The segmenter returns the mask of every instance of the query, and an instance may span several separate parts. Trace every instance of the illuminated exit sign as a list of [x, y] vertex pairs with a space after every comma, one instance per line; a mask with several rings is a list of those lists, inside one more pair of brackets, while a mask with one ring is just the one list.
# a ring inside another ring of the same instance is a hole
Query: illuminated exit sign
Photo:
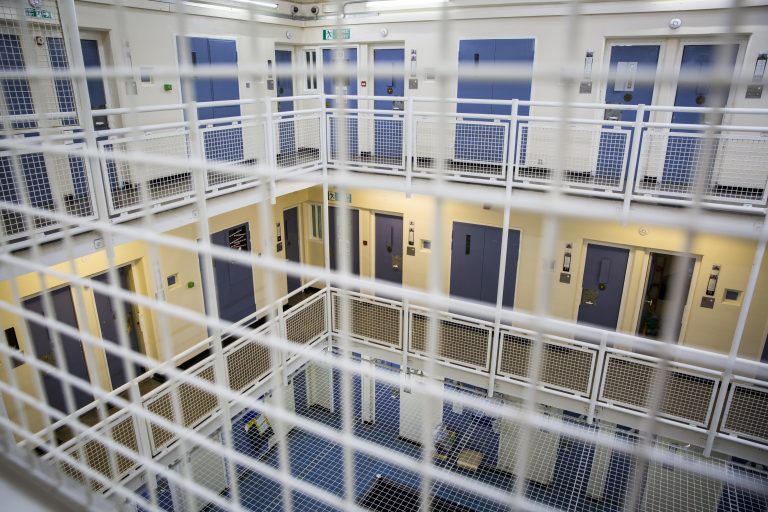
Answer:
[[345, 40], [350, 39], [351, 33], [351, 29], [346, 28], [344, 29], [323, 29], [323, 40], [338, 40], [343, 39]]

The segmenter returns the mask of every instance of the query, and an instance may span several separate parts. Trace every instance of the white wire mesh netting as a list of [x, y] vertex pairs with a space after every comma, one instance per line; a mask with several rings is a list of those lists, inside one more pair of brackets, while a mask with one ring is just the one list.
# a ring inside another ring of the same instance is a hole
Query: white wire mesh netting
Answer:
[[[768, 367], [759, 361], [766, 333], [766, 183], [768, 110], [761, 96], [768, 21], [764, 6], [691, 5], [690, 38], [671, 37], [666, 7], [659, 15], [588, 2], [556, 2], [543, 6], [461, 0], [409, 6], [397, 1], [316, 5], [242, 1], [96, 3], [0, 0], [0, 328], [0, 439], [3, 462], [59, 488], [63, 499], [92, 510], [289, 510], [462, 511], [535, 510], [755, 511], [768, 509]], [[504, 49], [534, 44], [514, 32], [538, 34], [533, 61]], [[624, 26], [634, 39], [618, 45], [605, 25]], [[378, 22], [397, 22], [404, 30], [397, 36]], [[642, 24], [662, 21], [664, 30], [647, 32]], [[696, 74], [685, 56], [698, 52]]]

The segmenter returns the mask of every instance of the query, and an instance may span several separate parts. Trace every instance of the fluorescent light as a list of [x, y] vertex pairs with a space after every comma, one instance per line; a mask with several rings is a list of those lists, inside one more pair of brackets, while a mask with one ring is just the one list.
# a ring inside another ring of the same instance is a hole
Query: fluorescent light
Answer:
[[275, 9], [278, 7], [278, 4], [273, 2], [269, 2], [257, 0], [230, 0], [235, 2], [247, 4], [260, 7]]
[[367, 2], [365, 5], [366, 9], [379, 10], [417, 9], [425, 7], [438, 6], [448, 3], [449, 0], [376, 0]]
[[[183, 4], [188, 6], [208, 9], [230, 11], [242, 8], [220, 4], [201, 3], [192, 1], [183, 1]], [[257, 0], [230, 0], [234, 2], [238, 2], [260, 7], [269, 8], [277, 8], [278, 4], [270, 2], [265, 2]]]
[[210, 9], [217, 10], [221, 10], [230, 11], [234, 8], [226, 6], [215, 4], [211, 4], [201, 3], [189, 1], [184, 1], [183, 4], [187, 6], [193, 7]]

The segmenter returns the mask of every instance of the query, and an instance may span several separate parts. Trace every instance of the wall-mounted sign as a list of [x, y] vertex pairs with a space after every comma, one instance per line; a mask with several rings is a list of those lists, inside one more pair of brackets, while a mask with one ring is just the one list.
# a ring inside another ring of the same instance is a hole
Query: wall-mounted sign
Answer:
[[334, 191], [328, 191], [328, 200], [331, 201], [344, 202], [351, 203], [352, 199], [351, 192], [343, 195], [341, 193]]
[[346, 40], [350, 39], [351, 35], [351, 29], [347, 28], [342, 29], [323, 29], [323, 40], [338, 40], [342, 39]]
[[26, 8], [25, 13], [26, 17], [36, 18], [43, 19], [53, 19], [52, 12], [46, 9]]

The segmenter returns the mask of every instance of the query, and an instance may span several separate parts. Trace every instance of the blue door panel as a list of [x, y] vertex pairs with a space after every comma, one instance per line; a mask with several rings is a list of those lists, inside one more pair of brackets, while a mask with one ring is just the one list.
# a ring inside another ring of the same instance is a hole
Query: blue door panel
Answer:
[[[191, 37], [187, 39], [189, 57], [184, 61], [194, 66], [206, 66], [211, 64], [208, 42], [206, 38]], [[192, 79], [192, 89], [194, 96], [194, 101], [201, 102], [208, 102], [213, 101], [213, 87], [210, 77], [196, 77]], [[204, 120], [214, 118], [214, 109], [211, 107], [202, 107], [198, 109], [198, 120]], [[180, 42], [179, 47], [179, 51], [183, 50]]]
[[[210, 65], [229, 66], [234, 70], [237, 66], [237, 55], [236, 42], [232, 40], [208, 39]], [[239, 100], [239, 83], [236, 77], [211, 78], [213, 101]], [[218, 118], [235, 117], [241, 114], [240, 105], [234, 105], [230, 106], [220, 106], [214, 107], [213, 117]]]
[[[511, 64], [527, 67], [530, 76], [532, 76], [535, 43], [535, 39], [500, 39], [495, 41], [494, 61], [496, 65]], [[531, 100], [531, 93], [532, 81], [529, 77], [527, 80], [520, 80], [510, 81], [498, 79], [494, 80], [492, 98], [498, 100], [509, 100], [516, 99], [527, 101]], [[492, 113], [499, 115], [511, 115], [511, 106], [492, 105]], [[520, 115], [528, 115], [529, 107], [521, 106], [518, 111]]]
[[[285, 237], [286, 258], [290, 261], [297, 263], [301, 263], [300, 250], [299, 222], [298, 213], [298, 206], [284, 211], [283, 218]], [[301, 286], [301, 280], [298, 276], [292, 275], [287, 275], [287, 288], [289, 293], [297, 289]]]
[[[255, 296], [252, 270], [250, 266], [232, 262], [226, 259], [213, 259], [216, 294], [220, 318], [228, 321], [235, 322], [256, 311]], [[243, 224], [212, 234], [211, 241], [214, 245], [250, 252], [249, 224]]]
[[[91, 78], [87, 80], [87, 85], [91, 107], [94, 110], [105, 108], [107, 103], [104, 84], [102, 78]], [[81, 45], [84, 61], [85, 68], [101, 68], [100, 56], [98, 50], [98, 42], [94, 40], [81, 39]]]
[[[388, 96], [401, 97], [405, 95], [404, 82], [404, 65], [405, 53], [404, 49], [374, 49], [374, 96]], [[403, 122], [384, 119], [376, 119], [374, 123], [375, 141], [374, 153], [376, 157], [402, 159], [402, 152]], [[382, 100], [375, 100], [373, 109], [380, 110], [402, 110], [402, 105], [398, 106], [392, 101]]]
[[[606, 90], [605, 103], [610, 104], [630, 105], [651, 104], [653, 99], [654, 85], [652, 80], [635, 81], [631, 91], [617, 90], [615, 74], [620, 62], [637, 63], [637, 76], [644, 74], [654, 74], [657, 67], [660, 50], [660, 45], [625, 45], [627, 46], [612, 46], [609, 63], [609, 79]], [[609, 184], [613, 183], [617, 184], [627, 167], [623, 163], [623, 150], [625, 138], [630, 137], [629, 145], [631, 145], [631, 134], [625, 133], [629, 130], [613, 133], [601, 133], [598, 150], [597, 166], [594, 178], [600, 182]], [[637, 114], [633, 111], [622, 110], [618, 116], [618, 120], [625, 121], [634, 121]], [[644, 116], [645, 121], [650, 118], [647, 111]], [[619, 89], [627, 89], [624, 85], [620, 84]]]
[[[325, 94], [330, 95], [344, 94], [355, 97], [358, 93], [356, 73], [345, 77], [334, 77], [329, 73], [325, 73], [323, 81]], [[336, 55], [340, 56], [344, 63], [345, 67], [351, 67], [356, 69], [357, 61], [357, 48], [345, 48], [339, 51], [335, 49], [323, 49], [322, 55], [323, 59], [323, 65], [326, 69], [330, 69], [335, 63]], [[349, 99], [347, 102], [347, 108], [353, 109], [357, 108], [357, 99]], [[328, 100], [328, 107], [335, 108], [337, 104], [335, 100]]]
[[[714, 106], [713, 101], [720, 103], [727, 101], [729, 90], [717, 90], [711, 87], [709, 74], [717, 63], [720, 51], [726, 52], [725, 58], [730, 67], [734, 68], [739, 47], [735, 45], [685, 45], [681, 62], [681, 74], [689, 78], [678, 84], [675, 100], [675, 107], [699, 107]], [[705, 140], [684, 136], [669, 135], [662, 177], [662, 185], [681, 187], [687, 187], [692, 184], [694, 171], [700, 165], [699, 161]], [[672, 116], [672, 124], [699, 124], [703, 122], [702, 113], [674, 112]], [[687, 132], [690, 130], [672, 130], [680, 132]], [[694, 79], [698, 75], [700, 79]]]
[[629, 249], [593, 244], [589, 244], [587, 248], [585, 265], [582, 286], [582, 296], [579, 307], [577, 321], [581, 323], [598, 326], [608, 329], [615, 330], [617, 326], [629, 254]]
[[[719, 52], [726, 52], [725, 58], [730, 70], [734, 67], [739, 48], [739, 44], [727, 45], [695, 45], [689, 44], [684, 47], [681, 63], [681, 74], [689, 75], [689, 79], [678, 84], [674, 105], [681, 107], [692, 107], [723, 106], [713, 104], [715, 92], [723, 94], [718, 99], [724, 103], [728, 98], [729, 90], [717, 91], [716, 87], [711, 87], [711, 79], [709, 75], [720, 57]], [[703, 120], [701, 113], [681, 112], [674, 112], [672, 118], [672, 122], [678, 124], [701, 124]], [[701, 76], [699, 80], [692, 77], [697, 75]], [[691, 84], [691, 79], [696, 81]]]
[[[116, 345], [120, 345], [117, 320], [117, 311], [120, 306], [116, 300], [93, 289], [95, 303], [101, 334], [103, 340]], [[113, 390], [128, 382], [128, 376], [125, 371], [124, 358], [106, 351], [107, 366]], [[122, 305], [128, 326], [126, 334], [130, 349], [140, 354], [139, 344], [136, 332], [136, 328], [133, 324], [131, 305], [124, 302]], [[120, 287], [124, 290], [129, 290], [127, 279], [127, 267], [118, 269], [118, 277], [120, 281]], [[93, 280], [106, 285], [110, 283], [108, 273], [92, 277]], [[134, 375], [140, 375], [145, 370], [139, 365], [134, 365]]]
[[[381, 279], [399, 284], [402, 284], [403, 246], [403, 221], [402, 217], [383, 214], [375, 214], [375, 221], [376, 240], [375, 245], [375, 275], [376, 279]], [[398, 263], [392, 259], [399, 257], [400, 263]]]
[[451, 260], [450, 293], [456, 296], [477, 301], [482, 300], [482, 283], [484, 256], [485, 230], [483, 226], [454, 222], [451, 249]]
[[[625, 105], [651, 104], [654, 90], [653, 80], [635, 81], [632, 91], [616, 90], [615, 74], [620, 62], [629, 62], [637, 63], [637, 76], [644, 74], [652, 74], [656, 71], [660, 49], [659, 45], [629, 45], [625, 46], [612, 46], [609, 67], [609, 79], [606, 90], [605, 103]], [[635, 113], [632, 111], [621, 111], [620, 121], [635, 121]], [[645, 121], [650, 114], [646, 113]], [[619, 86], [619, 90], [626, 87]]]
[[[458, 98], [477, 99], [493, 99], [493, 80], [478, 80], [473, 77], [472, 69], [482, 69], [484, 65], [494, 64], [496, 40], [461, 40], [459, 48], [459, 60], [460, 72], [457, 91]], [[457, 108], [457, 113], [469, 113], [492, 114], [492, 105], [481, 105], [465, 103], [458, 103]]]
[[[358, 121], [354, 117], [343, 125], [336, 120], [339, 118], [331, 118], [329, 129], [330, 130], [328, 143], [331, 151], [332, 158], [339, 158], [337, 149], [340, 145], [339, 139], [343, 134], [341, 130], [345, 128], [346, 138], [347, 159], [357, 159], [359, 152]], [[339, 77], [334, 77], [326, 71], [323, 78], [324, 90], [326, 95], [335, 95], [344, 93], [351, 96], [357, 95], [358, 91], [356, 73], [345, 78]], [[323, 65], [326, 70], [331, 68], [334, 64], [337, 56], [344, 60], [345, 65], [356, 68], [357, 62], [357, 48], [346, 48], [341, 50], [329, 49], [323, 49], [322, 53]], [[358, 103], [357, 99], [348, 99], [345, 107], [356, 110]], [[327, 108], [335, 108], [338, 104], [337, 100], [329, 99], [326, 103]]]
[[[81, 341], [63, 334], [60, 335], [61, 348], [65, 361], [57, 362], [54, 347], [54, 339], [47, 328], [35, 322], [29, 321], [29, 331], [37, 358], [47, 362], [63, 370], [66, 363], [66, 372], [89, 383], [90, 380]], [[77, 330], [78, 326], [70, 287], [64, 287], [50, 292], [50, 299], [56, 320]], [[64, 386], [69, 386], [50, 374], [43, 372], [43, 385], [48, 404], [59, 411], [66, 412], [67, 408], [64, 396]], [[76, 408], [80, 408], [92, 402], [93, 396], [77, 387], [71, 386]], [[29, 311], [44, 315], [43, 301], [41, 295], [24, 301], [22, 306]]]
[[[460, 73], [457, 92], [458, 98], [477, 99], [510, 100], [512, 99], [531, 100], [531, 78], [524, 80], [503, 80], [499, 79], [479, 80], [474, 79], [470, 70], [506, 64], [525, 65], [532, 71], [535, 48], [535, 39], [500, 39], [496, 40], [460, 40], [459, 57]], [[455, 159], [461, 161], [502, 162], [506, 150], [504, 138], [505, 123], [493, 126], [463, 123], [456, 126], [455, 149]], [[461, 103], [457, 105], [457, 113], [470, 113], [504, 115], [510, 115], [512, 106], [500, 105], [484, 105]], [[528, 115], [529, 108], [524, 106], [517, 111], [522, 115]]]
[[[276, 74], [276, 92], [278, 97], [293, 97], [292, 67], [292, 55], [291, 51], [283, 50], [275, 50]], [[295, 129], [293, 121], [285, 120], [279, 124], [279, 131], [278, 136], [279, 140], [280, 154], [283, 158], [289, 155], [294, 155], [296, 151]], [[294, 105], [292, 101], [286, 101], [277, 103], [278, 112], [288, 112], [293, 111]]]
[[[353, 209], [349, 209], [347, 213], [349, 222], [349, 232], [350, 238], [349, 243], [351, 272], [356, 275], [360, 274], [359, 237], [359, 210]], [[330, 206], [328, 210], [329, 232], [330, 264], [331, 270], [338, 270], [337, 244], [339, 239], [340, 233], [337, 232], [336, 225], [336, 207]]]

